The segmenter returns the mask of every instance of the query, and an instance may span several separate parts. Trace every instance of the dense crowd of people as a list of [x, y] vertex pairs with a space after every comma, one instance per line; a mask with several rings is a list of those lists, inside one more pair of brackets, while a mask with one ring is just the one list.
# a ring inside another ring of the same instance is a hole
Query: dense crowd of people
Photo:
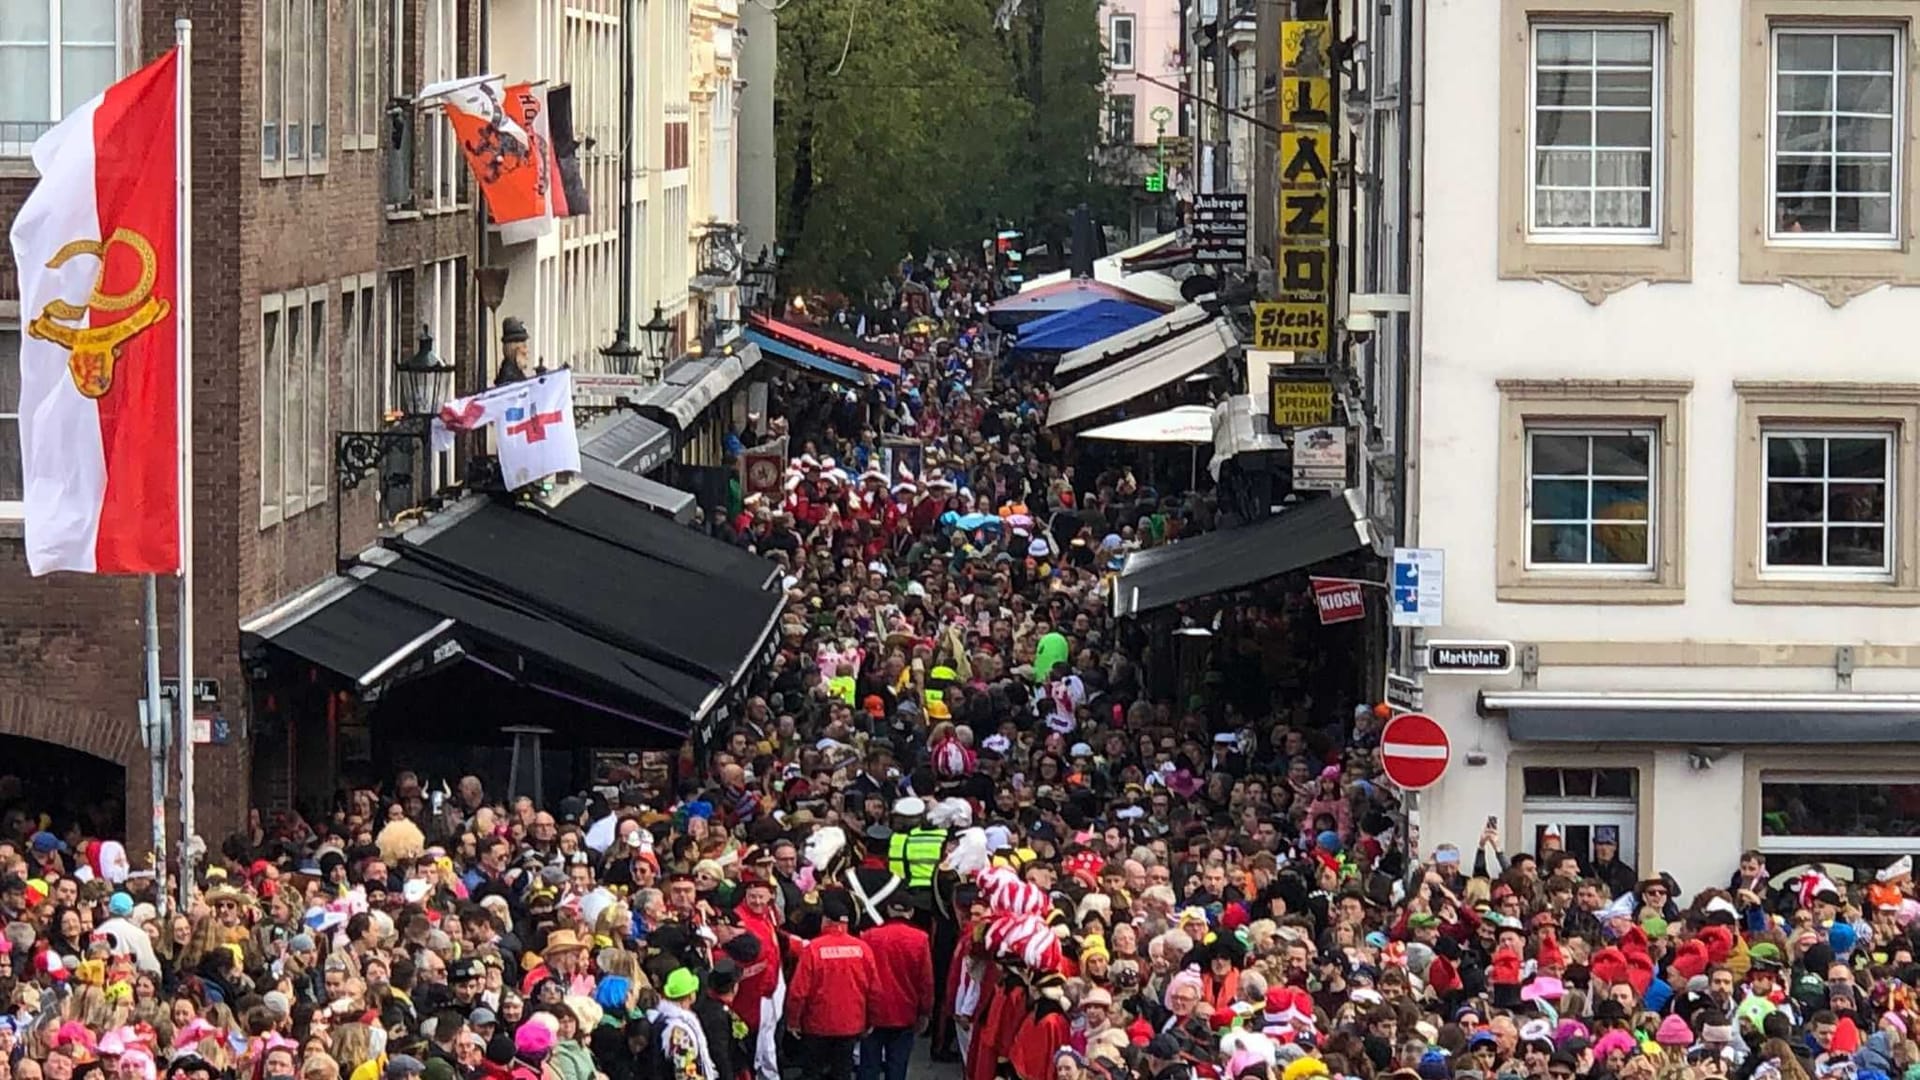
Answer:
[[[0, 824], [0, 1080], [412, 1080], [778, 1080], [782, 1076], [902, 1080], [916, 1054], [967, 1080], [1309, 1080], [1322, 1076], [1404, 1080], [1887, 1080], [1920, 1080], [1914, 882], [1906, 859], [1859, 887], [1809, 872], [1785, 888], [1750, 854], [1728, 883], [1680, 883], [1621, 863], [1615, 835], [1597, 831], [1592, 852], [1502, 851], [1497, 825], [1473, 846], [1409, 852], [1377, 754], [1386, 709], [1354, 699], [1333, 676], [1274, 679], [1287, 615], [1249, 604], [1225, 610], [1201, 675], [1169, 680], [1170, 645], [1112, 617], [1106, 584], [1128, 554], [1210, 526], [1207, 499], [1116, 463], [1086, 474], [1044, 425], [1046, 385], [997, 355], [981, 315], [995, 285], [980, 271], [924, 266], [866, 329], [899, 352], [905, 374], [865, 392], [795, 380], [729, 442], [743, 449], [786, 438], [791, 465], [778, 491], [744, 492], [706, 527], [781, 564], [788, 596], [779, 649], [738, 718], [688, 776], [587, 791], [546, 805], [424, 767], [343, 796], [327, 813], [270, 816], [211, 850], [192, 905], [175, 910], [96, 820], [12, 812]], [[889, 453], [889, 439], [911, 434], [919, 455]]]

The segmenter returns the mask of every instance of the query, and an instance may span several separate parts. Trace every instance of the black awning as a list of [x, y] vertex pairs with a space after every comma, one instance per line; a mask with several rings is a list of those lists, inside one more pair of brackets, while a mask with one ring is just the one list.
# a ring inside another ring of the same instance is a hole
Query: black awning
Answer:
[[[484, 665], [509, 678], [567, 691], [604, 710], [616, 710], [682, 739], [718, 700], [725, 687], [715, 681], [633, 653], [569, 625], [568, 620], [416, 559], [402, 558], [364, 577], [361, 590], [441, 614], [456, 621], [466, 650]], [[503, 651], [517, 658], [511, 668], [487, 659]]]
[[1763, 704], [1744, 706], [1737, 711], [1676, 706], [1654, 708], [1542, 705], [1509, 706], [1505, 710], [1510, 740], [1517, 742], [1622, 742], [1716, 744], [1876, 744], [1920, 742], [1920, 707], [1889, 707], [1884, 711], [1820, 711], [1769, 709]]
[[770, 589], [779, 576], [779, 569], [772, 561], [637, 508], [623, 498], [590, 485], [574, 492], [547, 513], [551, 518], [597, 538], [687, 570], [724, 579], [760, 590]]
[[1355, 509], [1346, 493], [1339, 493], [1304, 503], [1255, 524], [1208, 533], [1130, 554], [1115, 584], [1115, 611], [1122, 615], [1135, 615], [1189, 599], [1239, 589], [1370, 545], [1368, 522]]
[[[496, 593], [527, 611], [649, 661], [723, 688], [734, 684], [754, 662], [776, 619], [781, 596], [739, 582], [693, 570], [656, 555], [623, 533], [617, 542], [530, 509], [488, 502], [444, 524], [433, 524], [411, 531], [394, 544], [410, 562], [420, 562], [474, 588]], [[650, 512], [602, 493], [625, 511], [627, 525], [651, 517]], [[654, 518], [664, 528], [678, 528]]]
[[595, 461], [635, 475], [643, 475], [672, 459], [673, 449], [673, 432], [665, 426], [636, 412], [621, 410], [603, 417], [582, 428], [580, 435], [580, 453], [584, 461]]
[[641, 475], [631, 474], [591, 458], [583, 458], [581, 476], [595, 489], [611, 492], [669, 518], [681, 526], [691, 520], [697, 501], [693, 494]]
[[444, 615], [359, 586], [352, 578], [334, 578], [307, 601], [290, 606], [261, 624], [250, 624], [245, 630], [277, 647], [347, 678], [362, 687], [375, 685], [386, 675], [451, 629], [455, 623]]

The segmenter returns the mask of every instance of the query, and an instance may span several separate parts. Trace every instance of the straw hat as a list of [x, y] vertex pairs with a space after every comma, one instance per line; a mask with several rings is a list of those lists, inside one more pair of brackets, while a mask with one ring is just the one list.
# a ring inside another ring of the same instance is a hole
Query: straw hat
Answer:
[[543, 953], [543, 958], [550, 959], [557, 954], [568, 951], [587, 951], [589, 946], [575, 931], [568, 929], [560, 929], [552, 932], [547, 939]]

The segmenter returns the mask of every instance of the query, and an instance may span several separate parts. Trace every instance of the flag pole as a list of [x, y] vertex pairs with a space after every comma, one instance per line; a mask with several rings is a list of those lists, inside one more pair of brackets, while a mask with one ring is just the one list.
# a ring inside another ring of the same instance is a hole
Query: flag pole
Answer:
[[175, 307], [178, 407], [180, 565], [178, 634], [180, 691], [178, 698], [176, 740], [179, 756], [179, 791], [182, 838], [179, 888], [182, 911], [190, 910], [193, 893], [193, 837], [195, 830], [194, 750], [193, 730], [195, 707], [194, 681], [193, 564], [193, 376], [192, 291], [191, 20], [182, 18], [174, 22], [179, 53], [176, 68], [176, 247], [177, 291]]
[[145, 710], [142, 719], [142, 736], [148, 752], [150, 769], [151, 851], [157, 904], [164, 910], [168, 903], [166, 861], [167, 820], [166, 805], [168, 727], [162, 705], [157, 574], [142, 574], [145, 669]]

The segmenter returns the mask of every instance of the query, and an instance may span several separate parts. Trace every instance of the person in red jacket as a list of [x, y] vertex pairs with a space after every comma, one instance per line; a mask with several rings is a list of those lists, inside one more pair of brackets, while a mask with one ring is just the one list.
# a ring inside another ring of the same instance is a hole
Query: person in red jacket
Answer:
[[778, 1000], [776, 996], [782, 974], [783, 954], [779, 917], [773, 906], [774, 884], [769, 877], [750, 871], [742, 877], [743, 900], [735, 910], [743, 934], [755, 939], [759, 946], [757, 956], [747, 961], [740, 960], [742, 972], [734, 1007], [748, 1027], [747, 1044], [756, 1048], [757, 1075], [777, 1074], [773, 1049], [778, 1039], [761, 1039], [761, 1032], [777, 1020]]
[[800, 1039], [803, 1058], [801, 1075], [809, 1080], [852, 1080], [854, 1048], [866, 1030], [876, 981], [875, 959], [870, 945], [846, 931], [853, 914], [853, 898], [843, 889], [830, 889], [820, 894], [821, 932], [801, 949], [786, 1001], [786, 1024]]
[[877, 977], [868, 1015], [869, 1031], [861, 1045], [859, 1080], [880, 1080], [884, 1069], [884, 1080], [905, 1080], [916, 1033], [924, 1028], [932, 1014], [934, 1002], [931, 940], [927, 933], [911, 924], [917, 905], [906, 889], [897, 889], [882, 903], [886, 922], [860, 935], [873, 952]]

